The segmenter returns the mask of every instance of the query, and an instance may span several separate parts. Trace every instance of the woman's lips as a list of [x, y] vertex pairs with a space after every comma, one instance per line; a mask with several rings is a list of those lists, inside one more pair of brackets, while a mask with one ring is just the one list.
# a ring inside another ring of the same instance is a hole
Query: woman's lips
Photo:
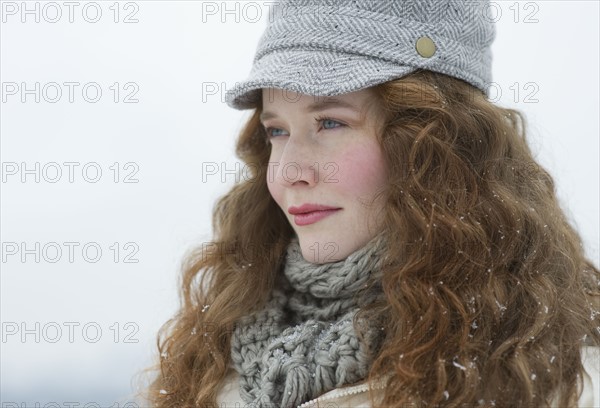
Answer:
[[301, 226], [312, 224], [340, 210], [339, 207], [338, 209], [334, 209], [314, 211], [306, 213], [298, 214], [294, 214], [294, 221], [296, 225]]

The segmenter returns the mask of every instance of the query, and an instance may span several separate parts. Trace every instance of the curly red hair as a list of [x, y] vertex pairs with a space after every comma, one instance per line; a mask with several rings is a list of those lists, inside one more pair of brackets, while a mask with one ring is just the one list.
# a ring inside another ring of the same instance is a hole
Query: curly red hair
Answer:
[[[581, 346], [585, 344], [600, 345], [599, 312], [599, 271], [584, 255], [580, 237], [569, 224], [557, 200], [553, 178], [533, 158], [526, 139], [525, 119], [520, 112], [493, 105], [480, 91], [461, 80], [428, 71], [419, 71], [374, 88], [387, 118], [379, 137], [391, 178], [384, 194], [386, 203], [384, 232], [388, 237], [385, 257], [389, 260], [379, 283], [386, 299], [361, 310], [354, 321], [359, 330], [363, 321], [383, 327], [384, 341], [372, 350], [374, 358], [368, 380], [390, 375], [380, 406], [399, 407], [406, 403], [455, 406], [477, 404], [503, 406], [548, 406], [553, 399], [562, 407], [576, 405], [578, 381], [582, 378]], [[231, 330], [240, 317], [263, 306], [271, 289], [293, 230], [268, 192], [265, 176], [270, 152], [259, 118], [262, 109], [259, 104], [238, 138], [236, 153], [253, 172], [253, 178], [243, 178], [214, 206], [214, 250], [207, 253], [205, 245], [189, 254], [183, 267], [180, 311], [161, 328], [158, 339], [159, 355], [158, 372], [147, 392], [147, 398], [157, 407], [174, 407], [216, 405], [217, 392], [229, 369]]]

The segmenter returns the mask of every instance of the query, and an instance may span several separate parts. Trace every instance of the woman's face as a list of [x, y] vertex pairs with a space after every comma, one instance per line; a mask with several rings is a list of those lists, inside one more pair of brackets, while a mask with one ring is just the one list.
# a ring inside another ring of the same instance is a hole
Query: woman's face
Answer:
[[267, 184], [273, 198], [285, 214], [298, 237], [303, 256], [307, 261], [315, 263], [326, 263], [340, 260], [362, 247], [381, 230], [382, 199], [370, 205], [377, 191], [386, 186], [387, 174], [380, 146], [376, 136], [384, 120], [374, 102], [374, 92], [368, 89], [333, 97], [317, 97], [271, 88], [263, 90], [263, 110], [261, 121], [266, 130], [271, 147]]

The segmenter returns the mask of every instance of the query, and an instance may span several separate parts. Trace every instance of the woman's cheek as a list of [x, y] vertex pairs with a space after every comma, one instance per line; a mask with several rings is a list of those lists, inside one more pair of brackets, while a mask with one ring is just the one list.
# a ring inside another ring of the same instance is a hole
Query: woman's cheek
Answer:
[[267, 187], [269, 192], [271, 196], [277, 204], [281, 207], [282, 203], [281, 201], [282, 193], [282, 188], [279, 183], [277, 183], [275, 179], [276, 175], [275, 172], [277, 167], [269, 165], [267, 176]]
[[347, 151], [337, 159], [337, 166], [339, 169], [339, 182], [345, 184], [347, 189], [353, 191], [358, 195], [362, 195], [373, 192], [384, 184], [388, 178], [383, 163], [383, 159], [378, 145], [358, 145], [357, 148]]

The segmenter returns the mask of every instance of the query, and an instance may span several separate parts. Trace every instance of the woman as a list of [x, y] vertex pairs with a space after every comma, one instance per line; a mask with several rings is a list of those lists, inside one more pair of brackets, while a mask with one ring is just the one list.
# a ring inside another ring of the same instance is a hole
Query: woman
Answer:
[[390, 407], [427, 406], [587, 407], [600, 405], [598, 377], [600, 272], [585, 258], [578, 233], [569, 225], [557, 200], [551, 176], [536, 163], [527, 144], [525, 120], [518, 111], [495, 106], [485, 97], [491, 77], [491, 46], [495, 28], [485, 17], [486, 2], [432, 1], [381, 2], [338, 0], [317, 4], [305, 0], [283, 3], [275, 10], [259, 46], [250, 78], [228, 93], [227, 103], [236, 109], [255, 109], [237, 142], [237, 153], [254, 176], [239, 183], [217, 203], [214, 214], [215, 241], [190, 257], [183, 273], [181, 310], [159, 333], [160, 371], [148, 394], [159, 407], [218, 406], [296, 407], [317, 405]]

